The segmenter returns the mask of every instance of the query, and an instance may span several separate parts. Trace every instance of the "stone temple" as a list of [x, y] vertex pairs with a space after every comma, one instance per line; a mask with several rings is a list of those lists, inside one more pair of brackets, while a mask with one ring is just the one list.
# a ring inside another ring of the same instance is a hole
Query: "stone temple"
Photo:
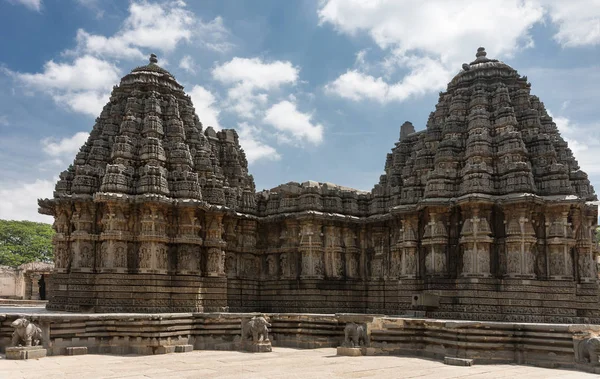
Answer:
[[412, 309], [415, 294], [439, 295], [439, 305], [428, 309], [430, 318], [565, 323], [600, 323], [600, 308], [594, 235], [598, 214], [593, 189], [539, 98], [533, 95], [527, 78], [503, 62], [487, 58], [484, 48], [479, 48], [474, 61], [463, 66], [441, 94], [424, 130], [417, 132], [409, 121], [401, 126], [400, 137], [385, 160], [385, 173], [370, 193], [326, 183], [311, 182], [283, 184], [268, 191], [257, 192], [236, 132], [203, 126], [182, 86], [152, 56], [148, 65], [133, 69], [115, 88], [71, 167], [61, 173], [52, 199], [39, 200], [40, 212], [55, 216], [55, 271], [50, 277], [48, 309], [78, 312], [240, 312], [379, 313], [398, 316]]

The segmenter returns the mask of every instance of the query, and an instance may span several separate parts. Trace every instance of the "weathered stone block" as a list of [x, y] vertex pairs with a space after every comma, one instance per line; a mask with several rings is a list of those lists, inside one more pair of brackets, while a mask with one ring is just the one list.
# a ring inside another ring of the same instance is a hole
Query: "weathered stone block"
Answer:
[[176, 351], [176, 347], [174, 346], [159, 346], [154, 348], [153, 349], [153, 353], [156, 354], [166, 354], [173, 353]]
[[67, 347], [66, 350], [66, 355], [84, 355], [88, 354], [88, 348], [86, 347]]
[[175, 352], [178, 353], [190, 352], [193, 351], [193, 345], [176, 345], [175, 348]]
[[448, 356], [444, 357], [444, 364], [458, 366], [472, 366], [474, 360], [470, 359], [466, 359], [453, 357], [446, 357]]
[[41, 358], [47, 356], [47, 350], [41, 346], [32, 346], [28, 347], [10, 347], [6, 348], [6, 359], [14, 360], [33, 359]]
[[362, 356], [363, 354], [361, 348], [355, 347], [354, 348], [348, 347], [338, 347], [337, 350], [337, 355], [342, 356]]
[[243, 351], [259, 353], [268, 352], [272, 352], [272, 346], [270, 342], [265, 342], [263, 341], [255, 343], [251, 341], [244, 341], [241, 345], [241, 347]]

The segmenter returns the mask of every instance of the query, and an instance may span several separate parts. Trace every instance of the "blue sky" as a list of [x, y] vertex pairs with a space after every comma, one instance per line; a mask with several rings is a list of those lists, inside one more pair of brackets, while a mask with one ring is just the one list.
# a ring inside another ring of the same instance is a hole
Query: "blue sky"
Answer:
[[596, 188], [600, 187], [600, 0], [427, 0], [384, 0], [374, 1], [344, 0], [247, 1], [231, 0], [173, 1], [64, 0], [0, 0], [0, 162], [0, 218], [51, 221], [50, 217], [37, 215], [37, 197], [50, 197], [57, 177], [71, 162], [92, 127], [113, 86], [132, 68], [146, 63], [150, 53], [157, 53], [160, 65], [169, 70], [186, 88], [204, 125], [238, 130], [259, 190], [290, 181], [325, 181], [369, 191], [382, 173], [386, 155], [398, 140], [400, 124], [409, 119], [418, 130], [423, 129], [441, 91], [463, 63], [473, 61], [477, 47], [485, 45], [488, 57], [500, 59], [530, 78], [533, 93], [541, 98]]

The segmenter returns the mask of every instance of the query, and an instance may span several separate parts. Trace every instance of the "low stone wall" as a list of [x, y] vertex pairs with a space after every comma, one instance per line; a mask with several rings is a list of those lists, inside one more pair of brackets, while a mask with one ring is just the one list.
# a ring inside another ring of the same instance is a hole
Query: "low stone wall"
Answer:
[[419, 279], [387, 280], [335, 279], [292, 279], [264, 280], [217, 277], [201, 277], [190, 275], [170, 275], [119, 273], [87, 275], [80, 273], [55, 273], [49, 284], [50, 299], [48, 309], [54, 311], [136, 313], [189, 312], [224, 312], [311, 313], [331, 314], [336, 312], [373, 314], [402, 315], [414, 309], [411, 303], [411, 295], [427, 292], [440, 296], [439, 306], [426, 314], [430, 318], [509, 322], [550, 323], [600, 323], [599, 294], [596, 283], [576, 283], [572, 281], [520, 279], [468, 278], [455, 279], [439, 278], [430, 281]]
[[[441, 360], [447, 357], [471, 359], [477, 364], [502, 363], [527, 364], [548, 367], [574, 368], [600, 373], [600, 367], [587, 363], [581, 363], [577, 346], [583, 337], [600, 335], [600, 325], [572, 324], [545, 324], [440, 320], [373, 315], [341, 314], [336, 315], [273, 313], [267, 315], [272, 325], [270, 329], [273, 346], [304, 348], [335, 347], [341, 345], [344, 339], [344, 328], [347, 322], [363, 323], [367, 325], [369, 344], [368, 354], [421, 356]], [[34, 314], [25, 316], [42, 328], [44, 335], [43, 346], [48, 349], [48, 355], [67, 354], [67, 347], [87, 347], [89, 353], [112, 354], [157, 354], [173, 352], [176, 345], [192, 345], [199, 350], [239, 350], [242, 319], [256, 314], [246, 313], [172, 313], [168, 314]], [[0, 352], [10, 345], [12, 329], [9, 324], [19, 316], [15, 314], [0, 315]]]
[[46, 300], [26, 300], [7, 298], [0, 298], [0, 306], [4, 306], [25, 307], [29, 307], [33, 306], [34, 307], [44, 306], [48, 303], [47, 302]]

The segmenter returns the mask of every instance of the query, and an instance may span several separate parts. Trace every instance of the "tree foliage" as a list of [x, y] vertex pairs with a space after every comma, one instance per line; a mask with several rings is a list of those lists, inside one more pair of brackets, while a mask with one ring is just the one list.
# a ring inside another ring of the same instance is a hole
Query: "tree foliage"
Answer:
[[36, 261], [47, 262], [49, 263], [53, 261], [53, 250], [51, 242], [54, 234], [52, 227], [48, 224], [25, 221], [18, 221], [0, 220], [0, 265], [15, 267], [25, 263]]

